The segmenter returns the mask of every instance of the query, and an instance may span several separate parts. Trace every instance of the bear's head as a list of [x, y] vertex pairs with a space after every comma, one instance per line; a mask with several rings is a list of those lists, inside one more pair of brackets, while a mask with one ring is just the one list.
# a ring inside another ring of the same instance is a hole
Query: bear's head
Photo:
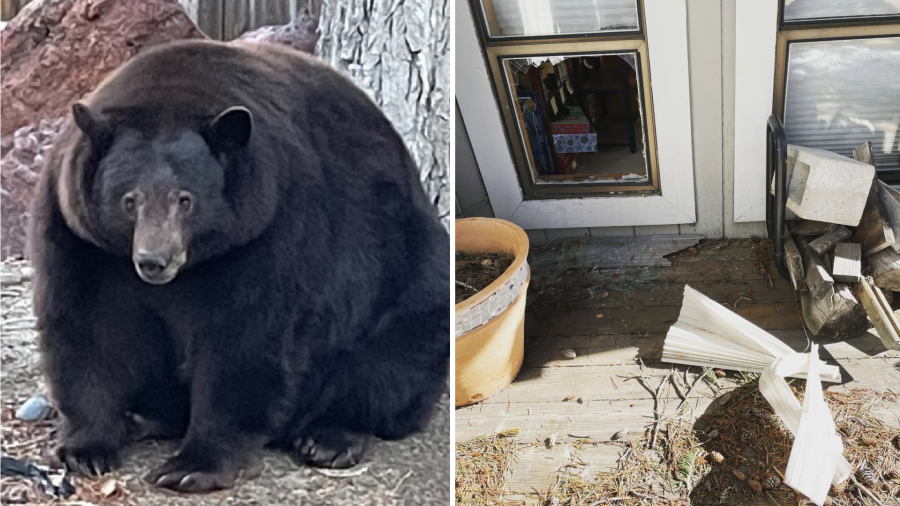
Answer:
[[239, 157], [251, 138], [252, 118], [248, 109], [238, 106], [227, 108], [211, 119], [202, 119], [193, 124], [182, 122], [158, 122], [148, 127], [139, 121], [122, 121], [121, 115], [93, 109], [78, 102], [72, 109], [74, 122], [91, 147], [89, 182], [84, 186], [90, 206], [91, 237], [102, 237], [102, 246], [117, 253], [129, 255], [140, 278], [147, 283], [164, 284], [172, 281], [181, 270], [210, 253], [192, 249], [192, 242], [202, 237], [204, 245], [215, 244], [235, 222], [227, 194], [229, 161]]

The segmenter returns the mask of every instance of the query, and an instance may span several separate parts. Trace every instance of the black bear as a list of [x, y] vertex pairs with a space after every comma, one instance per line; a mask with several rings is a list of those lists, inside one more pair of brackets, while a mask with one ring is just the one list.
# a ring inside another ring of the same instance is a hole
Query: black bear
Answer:
[[63, 423], [57, 456], [69, 469], [99, 475], [115, 464], [117, 453], [135, 437], [135, 421], [147, 437], [182, 437], [180, 451], [146, 477], [151, 483], [189, 493], [230, 487], [253, 451], [266, 446], [288, 450], [299, 460], [314, 466], [347, 467], [357, 464], [371, 438], [398, 439], [420, 428], [447, 387], [450, 338], [450, 238], [425, 194], [411, 156], [385, 116], [360, 89], [321, 62], [284, 47], [194, 41], [171, 44], [142, 53], [108, 77], [73, 113], [49, 157], [32, 210], [31, 257], [34, 264], [34, 302], [45, 372]]

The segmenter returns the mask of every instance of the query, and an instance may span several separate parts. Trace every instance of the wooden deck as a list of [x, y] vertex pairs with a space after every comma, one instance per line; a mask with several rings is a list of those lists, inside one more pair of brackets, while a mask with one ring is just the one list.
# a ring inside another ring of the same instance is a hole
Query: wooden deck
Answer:
[[[679, 317], [683, 288], [686, 283], [777, 336], [798, 351], [808, 346], [791, 284], [774, 274], [770, 282], [759, 262], [770, 242], [733, 241], [719, 250], [704, 244], [697, 255], [684, 251], [676, 254], [671, 267], [595, 272], [581, 270], [563, 274], [557, 280], [573, 279], [576, 289], [590, 291], [568, 311], [548, 314], [539, 319], [534, 316], [540, 300], [529, 306], [525, 328], [526, 337], [524, 366], [513, 384], [481, 403], [455, 410], [455, 436], [457, 442], [503, 430], [520, 428], [519, 442], [540, 442], [557, 433], [557, 445], [551, 449], [539, 444], [524, 450], [512, 467], [508, 499], [526, 499], [522, 494], [546, 490], [573, 458], [572, 435], [606, 441], [621, 428], [629, 428], [627, 440], [643, 432], [653, 418], [653, 396], [635, 380], [629, 378], [640, 373], [639, 358], [654, 386], [674, 367], [660, 361], [666, 331]], [[870, 332], [843, 342], [821, 339], [813, 340], [823, 345], [822, 358], [841, 367], [842, 385], [824, 385], [828, 390], [859, 388], [900, 391], [900, 351], [885, 351], [878, 337]], [[593, 472], [614, 468], [622, 448], [609, 445], [587, 446], [578, 451], [578, 458], [588, 464]], [[702, 381], [688, 397], [697, 417], [704, 412], [714, 396]], [[874, 413], [891, 426], [900, 427], [900, 404], [878, 406]], [[542, 290], [548, 285], [536, 269], [529, 292]], [[669, 399], [669, 415], [679, 400], [673, 390], [662, 394]], [[578, 357], [570, 360], [563, 355], [568, 347], [576, 350]], [[693, 367], [690, 374], [691, 381], [701, 369]], [[722, 381], [729, 384], [732, 373]], [[564, 400], [572, 394], [576, 400]], [[682, 372], [687, 367], [674, 366]]]

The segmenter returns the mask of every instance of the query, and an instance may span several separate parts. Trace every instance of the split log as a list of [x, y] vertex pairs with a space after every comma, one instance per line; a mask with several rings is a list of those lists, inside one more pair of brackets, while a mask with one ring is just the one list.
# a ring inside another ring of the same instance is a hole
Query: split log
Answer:
[[824, 265], [820, 257], [808, 247], [808, 243], [804, 238], [799, 237], [796, 243], [803, 259], [806, 282], [811, 296], [815, 298], [822, 298], [831, 291], [834, 283], [833, 279]]
[[856, 243], [838, 243], [833, 250], [832, 277], [835, 281], [844, 282], [857, 282], [861, 281], [861, 246]]
[[871, 141], [866, 141], [866, 142], [854, 149], [853, 155], [854, 159], [863, 163], [874, 166], [875, 165], [873, 148], [872, 147]]
[[808, 236], [818, 236], [826, 234], [832, 231], [837, 226], [829, 223], [811, 220], [803, 220], [798, 225], [791, 229], [791, 235]]
[[853, 234], [849, 229], [843, 226], [839, 226], [830, 232], [816, 239], [809, 243], [809, 247], [816, 253], [821, 256], [831, 250], [838, 243], [850, 238]]
[[892, 226], [888, 220], [888, 208], [882, 204], [879, 194], [877, 182], [873, 182], [861, 219], [855, 233], [852, 238], [852, 242], [862, 243], [863, 256], [869, 256], [891, 246], [896, 242]]
[[900, 349], [900, 327], [892, 310], [877, 287], [873, 288], [866, 280], [852, 284], [853, 290], [864, 308], [884, 345], [889, 350]]
[[794, 289], [803, 292], [807, 292], [808, 288], [806, 284], [804, 267], [802, 257], [790, 233], [784, 232], [784, 262], [789, 272]]
[[875, 285], [888, 290], [900, 291], [900, 255], [891, 248], [887, 248], [868, 257], [867, 259]]
[[896, 251], [900, 251], [900, 191], [881, 181], [877, 180], [880, 202], [887, 212], [887, 220], [891, 227], [895, 238], [895, 242], [891, 247]]
[[813, 335], [835, 339], [844, 339], [857, 336], [868, 329], [867, 314], [846, 284], [838, 283], [834, 285], [834, 293], [830, 296], [816, 299], [808, 293], [801, 293], [801, 310], [804, 323]]

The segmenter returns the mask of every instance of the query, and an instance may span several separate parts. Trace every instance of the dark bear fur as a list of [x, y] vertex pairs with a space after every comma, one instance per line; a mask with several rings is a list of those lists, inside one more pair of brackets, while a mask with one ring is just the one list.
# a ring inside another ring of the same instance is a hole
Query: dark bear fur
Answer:
[[[141, 54], [113, 74], [74, 112], [48, 160], [33, 208], [32, 249], [36, 312], [46, 375], [64, 423], [57, 455], [70, 468], [90, 474], [106, 472], [134, 435], [129, 428], [136, 419], [151, 437], [184, 437], [178, 453], [146, 477], [153, 483], [180, 491], [202, 491], [230, 487], [252, 451], [267, 445], [283, 448], [310, 465], [344, 467], [357, 464], [369, 438], [399, 439], [420, 428], [446, 387], [449, 363], [449, 239], [421, 187], [413, 161], [390, 123], [362, 91], [324, 64], [286, 48], [191, 41], [167, 45]], [[147, 283], [134, 245], [148, 242], [172, 246], [181, 259], [175, 277], [164, 284]], [[235, 106], [238, 113], [216, 118]]]

